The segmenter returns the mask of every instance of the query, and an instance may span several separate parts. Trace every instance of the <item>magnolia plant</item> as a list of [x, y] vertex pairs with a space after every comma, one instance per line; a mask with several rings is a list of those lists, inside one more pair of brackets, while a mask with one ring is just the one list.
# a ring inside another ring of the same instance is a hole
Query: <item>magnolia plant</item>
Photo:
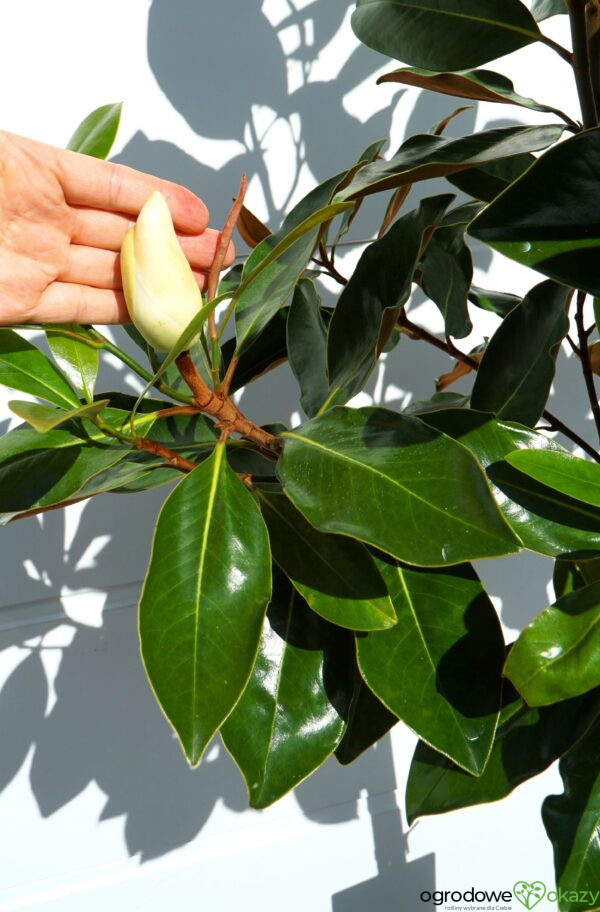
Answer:
[[[50, 358], [13, 328], [0, 330], [0, 382], [30, 396], [9, 406], [25, 422], [0, 438], [0, 508], [4, 523], [110, 491], [137, 493], [173, 484], [160, 512], [139, 608], [140, 649], [150, 684], [190, 763], [196, 764], [218, 731], [246, 781], [251, 805], [260, 809], [274, 802], [333, 755], [348, 764], [401, 720], [419, 736], [405, 795], [408, 820], [501, 798], [559, 758], [565, 794], [545, 799], [542, 818], [554, 847], [562, 911], [589, 908], [577, 896], [600, 885], [600, 458], [594, 439], [600, 428], [594, 373], [599, 370], [600, 258], [600, 5], [597, 0], [534, 0], [531, 10], [518, 0], [359, 0], [351, 22], [361, 41], [405, 64], [379, 79], [457, 97], [545, 112], [546, 124], [506, 126], [452, 139], [443, 135], [450, 116], [385, 156], [379, 140], [301, 200], [273, 233], [243, 206], [244, 181], [221, 236], [205, 295], [201, 295], [176, 240], [166, 205], [159, 195], [151, 196], [122, 248], [123, 285], [140, 354], [136, 360], [91, 326], [45, 326]], [[554, 558], [554, 601], [507, 647], [496, 612], [471, 562], [498, 559], [525, 549]], [[401, 410], [349, 407], [379, 362], [401, 339], [403, 346], [434, 345], [456, 362], [430, 399]], [[573, 68], [582, 116], [518, 94], [509, 78], [480, 65], [538, 42]], [[297, 380], [305, 421], [296, 427], [260, 427], [234, 403], [233, 393], [287, 359]], [[469, 235], [541, 274], [525, 297], [474, 286]], [[589, 399], [591, 417], [582, 435], [547, 407], [558, 349], [567, 339], [582, 368], [581, 396]], [[368, 194], [381, 200], [381, 228], [350, 275], [341, 275], [336, 251]], [[120, 359], [147, 384], [137, 400], [123, 392], [94, 394], [99, 357], [105, 351]], [[116, 108], [94, 112], [78, 130], [72, 147], [94, 152], [85, 137], [102, 135], [101, 152], [108, 150], [119, 116]], [[472, 329], [470, 307], [494, 312], [497, 331], [473, 352], [459, 346]], [[436, 304], [445, 324], [443, 336], [414, 321], [413, 289]], [[235, 223], [252, 249], [244, 263], [219, 276]], [[543, 20], [552, 15], [570, 17], [572, 51], [544, 34]], [[411, 186], [445, 177], [448, 191], [424, 197], [414, 210], [404, 205]], [[333, 307], [321, 299], [319, 276], [326, 273], [340, 288]], [[469, 397], [445, 388], [459, 375], [475, 378]]]

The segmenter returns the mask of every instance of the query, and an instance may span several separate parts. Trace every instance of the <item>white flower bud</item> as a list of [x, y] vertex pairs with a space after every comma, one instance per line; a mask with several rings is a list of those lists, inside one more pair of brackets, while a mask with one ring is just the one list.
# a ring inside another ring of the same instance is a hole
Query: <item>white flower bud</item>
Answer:
[[[202, 305], [202, 296], [190, 266], [178, 242], [167, 203], [161, 194], [155, 190], [150, 196], [141, 210], [135, 226], [128, 231], [121, 248], [121, 267], [124, 295], [131, 320], [146, 341], [158, 352], [169, 351]], [[195, 343], [195, 339], [190, 341], [189, 348]]]

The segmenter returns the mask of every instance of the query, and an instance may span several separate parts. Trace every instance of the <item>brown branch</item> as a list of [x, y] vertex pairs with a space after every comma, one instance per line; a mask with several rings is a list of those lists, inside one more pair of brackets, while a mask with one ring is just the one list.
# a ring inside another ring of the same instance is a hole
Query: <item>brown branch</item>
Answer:
[[584, 307], [586, 296], [586, 292], [578, 291], [575, 319], [577, 329], [579, 345], [579, 354], [581, 362], [583, 374], [588, 396], [598, 435], [600, 440], [600, 406], [597, 396], [588, 345], [588, 333], [585, 327], [584, 318]]
[[322, 266], [331, 277], [339, 284], [343, 286], [348, 285], [348, 280], [338, 271], [329, 255], [323, 242], [319, 242], [319, 246], [320, 260], [313, 257], [313, 261], [317, 265]]
[[193, 395], [195, 404], [199, 410], [218, 420], [219, 427], [230, 432], [235, 432], [258, 444], [264, 450], [278, 454], [281, 448], [280, 444], [276, 437], [254, 424], [242, 414], [227, 394], [220, 390], [212, 391], [199, 374], [188, 351], [181, 353], [176, 360], [177, 367]]
[[[434, 336], [425, 329], [410, 321], [403, 308], [397, 322], [407, 330], [407, 334], [413, 339], [425, 341], [448, 354], [454, 356], [456, 360], [460, 361], [476, 371], [480, 364], [471, 356], [464, 354], [452, 344], [452, 353], [447, 343]], [[553, 429], [560, 432], [583, 450], [596, 461], [600, 463], [600, 454], [589, 444], [574, 431], [548, 410], [544, 410], [543, 415]]]
[[164, 409], [156, 412], [156, 418], [164, 418], [179, 415], [197, 415], [199, 410], [196, 406], [185, 406], [177, 407], [178, 406]]
[[132, 438], [132, 444], [138, 449], [149, 452], [163, 459], [173, 467], [185, 472], [189, 472], [196, 468], [197, 464], [180, 456], [176, 453], [161, 444], [146, 438]]
[[220, 390], [224, 395], [228, 395], [233, 376], [238, 364], [239, 360], [237, 357], [232, 357], [222, 382], [220, 386]]
[[[232, 206], [222, 231], [219, 236], [217, 246], [208, 276], [207, 285], [207, 301], [213, 300], [216, 295], [219, 277], [236, 224], [243, 205], [247, 184], [246, 175], [242, 173], [239, 192]], [[209, 337], [212, 342], [216, 341], [217, 335], [214, 310], [208, 317]]]

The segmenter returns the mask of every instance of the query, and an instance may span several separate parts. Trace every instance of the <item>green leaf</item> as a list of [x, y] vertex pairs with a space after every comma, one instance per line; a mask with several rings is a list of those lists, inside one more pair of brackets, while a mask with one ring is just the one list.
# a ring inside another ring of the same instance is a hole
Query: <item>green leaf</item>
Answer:
[[324, 534], [313, 527], [284, 495], [258, 490], [258, 495], [263, 514], [269, 533], [273, 557], [311, 608], [324, 618], [340, 626], [362, 631], [388, 628], [396, 622], [396, 615], [384, 581], [366, 547], [351, 539], [341, 536]]
[[600, 507], [600, 466], [596, 463], [591, 462], [561, 451], [549, 451], [545, 452], [525, 450], [507, 454], [506, 461], [523, 473], [554, 489], [580, 501]]
[[600, 549], [600, 510], [583, 504], [529, 478], [504, 461], [504, 457], [516, 449], [561, 450], [559, 446], [544, 435], [518, 425], [496, 420], [492, 416], [467, 409], [450, 409], [423, 415], [423, 421], [453, 437], [470, 450], [486, 471], [496, 500], [505, 517], [526, 548], [552, 556], [591, 556]]
[[584, 587], [593, 582], [600, 581], [600, 558], [574, 561], [557, 559], [555, 563], [552, 583], [554, 588], [555, 598], [559, 598]]
[[111, 149], [117, 133], [120, 121], [122, 106], [121, 102], [100, 107], [91, 112], [79, 125], [69, 141], [67, 149], [92, 156], [101, 159], [106, 159]]
[[91, 345], [83, 341], [86, 337], [95, 342], [88, 330], [76, 324], [72, 324], [60, 329], [46, 329], [46, 336], [50, 350], [59, 367], [76, 390], [89, 402], [93, 402], [94, 390], [99, 364], [99, 352], [97, 343]]
[[504, 319], [512, 309], [520, 303], [521, 298], [513, 294], [495, 291], [489, 291], [473, 285], [472, 284], [469, 295], [469, 301], [480, 308], [496, 314]]
[[327, 326], [323, 315], [320, 298], [313, 282], [307, 279], [301, 279], [295, 290], [287, 321], [287, 349], [291, 368], [299, 384], [301, 393], [300, 402], [302, 409], [308, 417], [313, 417], [326, 399], [329, 385], [327, 371]]
[[359, 0], [352, 16], [352, 28], [361, 42], [385, 55], [398, 59], [410, 65], [431, 70], [464, 70], [494, 60], [540, 39], [541, 35], [536, 23], [527, 8], [517, 0], [451, 0]]
[[381, 239], [367, 246], [340, 297], [329, 326], [327, 351], [330, 388], [322, 410], [337, 404], [343, 404], [361, 389], [372, 371], [403, 306], [410, 296], [413, 276], [427, 231], [439, 221], [454, 198], [451, 194], [423, 200], [419, 207], [396, 221]]
[[511, 311], [497, 329], [487, 347], [476, 375], [471, 397], [472, 407], [477, 410], [491, 412], [502, 418], [533, 426], [537, 423], [545, 408], [555, 373], [555, 361], [561, 342], [569, 330], [567, 306], [571, 290], [552, 282], [546, 281], [534, 287], [517, 307]]
[[470, 168], [447, 176], [447, 180], [454, 186], [479, 200], [489, 202], [494, 199], [519, 177], [536, 161], [535, 156], [528, 153], [522, 153], [494, 161], [477, 168]]
[[597, 626], [600, 619], [600, 581], [562, 597], [540, 613], [522, 632], [509, 653], [504, 672], [530, 706], [546, 705], [584, 693], [600, 684], [600, 631]]
[[442, 391], [433, 395], [429, 400], [418, 400], [410, 403], [402, 412], [405, 415], [419, 416], [431, 412], [437, 412], [442, 409], [451, 409], [467, 407], [469, 401], [469, 397], [464, 395], [452, 392]]
[[420, 265], [422, 273], [421, 285], [426, 294], [436, 305], [444, 318], [446, 335], [455, 338], [463, 338], [472, 332], [472, 324], [469, 317], [467, 299], [473, 276], [473, 265], [470, 251], [464, 242], [465, 222], [451, 226], [439, 228], [430, 240]]
[[52, 431], [46, 436], [32, 431], [40, 439], [40, 449], [33, 448], [9, 460], [0, 462], [0, 526], [21, 513], [45, 508], [77, 498], [81, 489], [92, 478], [125, 457], [127, 449], [112, 446], [92, 445], [61, 445], [49, 449], [50, 435], [60, 434], [60, 431]]
[[349, 713], [348, 723], [342, 740], [335, 751], [336, 758], [340, 764], [347, 765], [351, 763], [366, 750], [382, 738], [399, 720], [375, 695], [366, 684], [357, 669], [355, 676], [355, 686]]
[[521, 177], [483, 211], [470, 225], [469, 233], [505, 255], [558, 281], [596, 295], [600, 293], [600, 272], [598, 265], [600, 242], [600, 222], [597, 215], [600, 208], [600, 184], [597, 179], [597, 162], [600, 155], [600, 128], [584, 131], [549, 150]]
[[426, 69], [412, 68], [403, 68], [384, 75], [377, 80], [378, 84], [392, 82], [417, 87], [446, 95], [480, 101], [521, 106], [538, 112], [553, 113], [569, 123], [573, 123], [564, 113], [554, 107], [542, 104], [529, 97], [524, 97], [515, 92], [513, 82], [502, 74], [487, 70], [466, 70], [462, 72], [437, 72]]
[[69, 409], [80, 405], [79, 399], [62, 374], [40, 350], [11, 329], [0, 328], [0, 384], [39, 397], [60, 407]]
[[[290, 309], [283, 306], [274, 316], [255, 340], [250, 348], [243, 353], [236, 368], [230, 388], [231, 393], [258, 379], [264, 374], [280, 365], [287, 358], [286, 325]], [[231, 338], [224, 343], [221, 348], [224, 374], [233, 356], [236, 346], [236, 338]]]
[[600, 711], [600, 694], [597, 690], [592, 693], [540, 709], [527, 707], [518, 699], [507, 707], [513, 714], [504, 722], [504, 709], [488, 762], [480, 777], [473, 777], [421, 741], [417, 746], [410, 768], [406, 791], [406, 814], [410, 825], [418, 817], [432, 815], [502, 799], [512, 792], [518, 785], [538, 775], [569, 749], [587, 730]]
[[197, 764], [210, 740], [236, 704], [250, 676], [259, 643], [264, 613], [271, 594], [269, 545], [266, 528], [252, 496], [227, 465], [224, 445], [219, 445], [212, 456], [187, 475], [167, 498], [158, 517], [150, 563], [141, 596], [139, 626], [143, 662], [157, 699], [176, 732], [190, 765]]
[[338, 408], [283, 435], [284, 451], [279, 463], [279, 471], [286, 493], [311, 523], [322, 531], [344, 534], [369, 543], [406, 562], [421, 566], [435, 566], [510, 553], [519, 550], [519, 545], [499, 514], [480, 468], [467, 451], [446, 437], [433, 431], [419, 420], [379, 408], [350, 409]]
[[533, 0], [531, 11], [534, 17], [538, 22], [555, 15], [564, 14], [568, 14], [568, 9], [565, 0]]
[[235, 352], [238, 357], [248, 348], [281, 306], [285, 303], [308, 264], [318, 237], [321, 225], [350, 208], [351, 203], [335, 202], [317, 210], [281, 238], [281, 231], [266, 238], [256, 247], [246, 262], [241, 283], [231, 300], [235, 302], [237, 347]]
[[223, 726], [221, 732], [224, 743], [238, 765], [246, 782], [252, 808], [263, 808], [276, 801], [316, 769], [330, 756], [343, 735], [352, 687], [352, 662], [351, 637], [317, 617], [281, 574], [276, 574], [273, 600], [269, 609], [256, 662], [248, 684], [238, 704]]
[[484, 769], [492, 744], [500, 710], [502, 664], [504, 659], [504, 643], [497, 615], [475, 572], [467, 565], [436, 571], [411, 570], [381, 562], [380, 566], [387, 582], [398, 618], [397, 624], [389, 630], [358, 637], [357, 646], [359, 668], [368, 686], [385, 705], [429, 744], [472, 774], [479, 775]]
[[450, 175], [469, 168], [481, 167], [499, 159], [546, 148], [560, 138], [565, 128], [560, 125], [546, 125], [534, 127], [505, 127], [484, 131], [461, 138], [446, 138], [430, 134], [413, 135], [401, 145], [397, 153], [389, 160], [379, 160], [362, 168], [355, 176], [350, 184], [336, 194], [334, 200], [347, 200], [393, 188], [421, 180]]
[[109, 399], [89, 403], [68, 411], [57, 409], [31, 402], [12, 400], [7, 403], [13, 413], [27, 422], [38, 432], [44, 433], [53, 429], [70, 420], [94, 417], [104, 410], [110, 403]]
[[[597, 898], [600, 891], [600, 844], [598, 838], [600, 826], [600, 725], [597, 721], [584, 737], [561, 759], [559, 770], [564, 783], [564, 794], [547, 797], [542, 806], [542, 817], [548, 835], [553, 844], [557, 887], [565, 895], [560, 905], [561, 912], [587, 912], [598, 907]], [[588, 897], [590, 892], [596, 896], [591, 906]]]

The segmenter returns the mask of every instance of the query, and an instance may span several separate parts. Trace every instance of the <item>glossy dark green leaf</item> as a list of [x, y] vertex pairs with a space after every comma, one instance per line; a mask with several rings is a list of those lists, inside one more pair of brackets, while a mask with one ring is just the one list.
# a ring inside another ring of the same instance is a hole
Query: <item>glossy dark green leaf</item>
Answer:
[[521, 106], [538, 112], [553, 113], [566, 120], [570, 120], [564, 113], [554, 107], [542, 104], [530, 98], [516, 94], [512, 81], [502, 74], [487, 70], [466, 70], [462, 72], [437, 72], [426, 69], [412, 68], [403, 68], [386, 74], [378, 79], [378, 83], [398, 83], [417, 87], [446, 95], [480, 101]]
[[584, 131], [549, 150], [520, 178], [473, 221], [468, 232], [505, 255], [558, 281], [596, 295], [600, 294], [600, 272], [598, 265], [600, 242], [600, 183], [597, 179], [597, 164], [600, 153], [600, 128]]
[[76, 394], [62, 374], [37, 347], [26, 340], [13, 330], [0, 327], [0, 384], [31, 394], [66, 409], [77, 407], [81, 404]]
[[555, 15], [562, 14], [568, 14], [568, 9], [566, 4], [566, 0], [533, 0], [531, 11], [534, 17], [538, 22]]
[[571, 747], [588, 729], [600, 712], [600, 694], [597, 690], [592, 693], [540, 709], [524, 706], [521, 700], [516, 701], [510, 717], [503, 724], [504, 709], [487, 765], [480, 777], [470, 775], [421, 741], [417, 746], [410, 768], [406, 791], [406, 814], [411, 825], [417, 817], [437, 814], [461, 808], [499, 800], [511, 793], [517, 786], [542, 772]]
[[254, 248], [244, 264], [241, 282], [233, 297], [235, 303], [237, 344], [236, 353], [238, 357], [246, 350], [292, 293], [297, 281], [308, 265], [322, 225], [352, 207], [336, 202], [329, 205], [329, 200], [340, 181], [339, 174], [315, 188], [296, 206], [284, 221], [279, 231], [270, 235]]
[[489, 202], [493, 200], [528, 169], [536, 161], [535, 156], [528, 153], [523, 153], [491, 162], [479, 168], [469, 168], [447, 176], [447, 180], [454, 186], [479, 200]]
[[316, 769], [330, 756], [343, 735], [352, 689], [352, 659], [351, 636], [346, 632], [340, 631], [314, 614], [299, 595], [280, 574], [276, 574], [273, 600], [268, 611], [257, 659], [248, 684], [237, 706], [222, 727], [221, 732], [225, 745], [240, 768], [247, 785], [251, 807], [262, 808], [273, 803]]
[[91, 112], [79, 125], [69, 141], [67, 149], [102, 159], [106, 159], [111, 149], [119, 127], [122, 107], [121, 102], [100, 107]]
[[517, 451], [506, 456], [507, 461], [521, 472], [526, 474], [548, 486], [580, 501], [600, 507], [600, 465], [577, 457], [567, 452], [557, 451], [540, 452], [536, 451]]
[[421, 285], [426, 294], [436, 305], [444, 318], [446, 335], [456, 338], [463, 338], [472, 332], [472, 324], [469, 317], [467, 299], [473, 276], [473, 266], [471, 254], [464, 241], [465, 223], [459, 223], [453, 226], [439, 228], [430, 240], [420, 265], [422, 273]]
[[125, 448], [96, 444], [76, 445], [72, 442], [49, 449], [50, 436], [62, 433], [57, 430], [43, 435], [32, 431], [40, 440], [39, 448], [33, 447], [6, 461], [0, 461], [0, 524], [4, 524], [18, 514], [32, 510], [44, 508], [77, 498], [83, 486], [99, 473], [123, 459], [129, 451]]
[[[287, 357], [286, 325], [289, 312], [289, 307], [281, 307], [255, 340], [250, 348], [243, 353], [236, 368], [230, 388], [230, 394], [283, 363]], [[232, 337], [221, 348], [224, 372], [228, 367], [236, 347], [236, 340]]]
[[366, 166], [357, 172], [350, 184], [335, 195], [334, 200], [347, 200], [393, 188], [420, 180], [450, 175], [466, 169], [483, 166], [500, 159], [545, 148], [559, 140], [565, 127], [557, 125], [546, 125], [537, 127], [505, 127], [484, 131], [462, 138], [445, 138], [429, 134], [422, 134], [411, 137], [403, 143], [396, 154], [390, 160], [380, 160]]
[[441, 218], [454, 197], [450, 194], [423, 200], [418, 208], [398, 219], [381, 239], [367, 246], [340, 297], [329, 326], [327, 353], [330, 388], [324, 408], [344, 403], [360, 390], [374, 367], [402, 307], [410, 297], [413, 276], [424, 241], [424, 236]]
[[472, 285], [469, 294], [469, 301], [480, 308], [496, 314], [503, 318], [516, 306], [520, 303], [521, 298], [513, 294], [495, 291], [491, 291]]
[[453, 437], [470, 450], [486, 471], [497, 502], [505, 517], [526, 548], [555, 557], [582, 556], [600, 551], [600, 510], [575, 500], [533, 480], [508, 464], [503, 457], [517, 449], [560, 450], [559, 446], [544, 435], [519, 425], [496, 420], [492, 416], [467, 409], [457, 410], [449, 409], [436, 413], [423, 414], [423, 421]]
[[591, 909], [597, 909], [600, 898], [600, 843], [598, 837], [600, 830], [600, 724], [597, 720], [584, 737], [564, 756], [559, 765], [559, 769], [564, 785], [564, 794], [548, 796], [542, 807], [542, 817], [548, 836], [553, 844], [557, 886], [563, 895], [559, 912], [587, 912]]
[[336, 758], [340, 764], [345, 765], [352, 763], [360, 755], [387, 734], [399, 720], [375, 695], [366, 684], [357, 669], [355, 676], [354, 690], [349, 712], [347, 726], [342, 739], [335, 752]]
[[46, 336], [50, 350], [59, 367], [68, 379], [72, 386], [89, 402], [93, 401], [94, 390], [99, 364], [99, 353], [98, 346], [88, 344], [83, 340], [87, 338], [92, 342], [96, 342], [89, 330], [76, 324], [58, 329], [46, 329]]
[[481, 469], [465, 449], [446, 437], [433, 431], [419, 420], [379, 408], [350, 409], [338, 408], [283, 435], [284, 449], [279, 465], [279, 472], [287, 494], [310, 522], [322, 531], [345, 534], [376, 546], [402, 560], [420, 566], [434, 566], [518, 551], [519, 545], [498, 512]]
[[547, 281], [535, 286], [525, 297], [522, 302], [509, 313], [494, 334], [487, 347], [476, 375], [471, 397], [473, 409], [494, 413], [500, 418], [534, 426], [544, 411], [555, 373], [555, 360], [561, 343], [568, 331], [567, 303], [570, 293], [568, 288]]
[[10, 400], [7, 404], [13, 413], [27, 422], [36, 430], [41, 433], [49, 431], [73, 419], [93, 418], [103, 411], [109, 404], [109, 398], [82, 405], [77, 408], [69, 410], [57, 409], [27, 401]]
[[458, 393], [444, 391], [444, 392], [435, 393], [429, 400], [418, 400], [411, 403], [403, 410], [403, 414], [417, 416], [425, 414], [429, 412], [437, 412], [443, 409], [449, 409], [462, 408], [468, 405], [469, 401], [469, 397]]
[[504, 672], [530, 706], [546, 705], [584, 693], [600, 684], [600, 581], [562, 597], [543, 611], [523, 630], [509, 653]]
[[500, 710], [504, 645], [500, 624], [494, 608], [473, 569], [466, 565], [435, 571], [421, 571], [380, 563], [398, 616], [397, 624], [392, 628], [357, 638], [357, 651], [360, 670], [368, 686], [385, 705], [429, 744], [471, 773], [479, 775], [484, 769], [492, 744]]
[[315, 529], [293, 505], [285, 495], [258, 491], [259, 501], [269, 533], [273, 557], [311, 608], [324, 618], [340, 626], [364, 631], [388, 628], [396, 622], [396, 615], [385, 583], [371, 555], [365, 546], [347, 537], [322, 533]]
[[557, 559], [554, 566], [553, 581], [554, 594], [556, 599], [582, 588], [593, 582], [600, 581], [600, 558], [574, 561]]
[[307, 279], [301, 279], [295, 290], [287, 321], [287, 349], [291, 368], [300, 386], [300, 404], [307, 417], [314, 417], [327, 397], [329, 385], [327, 370], [327, 327], [321, 307], [321, 301], [313, 282]]
[[237, 702], [249, 678], [256, 655], [264, 614], [271, 592], [269, 543], [266, 528], [252, 496], [230, 469], [225, 458], [225, 446], [218, 446], [213, 455], [183, 479], [165, 501], [157, 522], [151, 558], [140, 603], [140, 637], [143, 662], [156, 697], [177, 734], [190, 764], [197, 764], [205, 748]]
[[527, 7], [517, 0], [453, 0], [359, 0], [352, 16], [352, 27], [359, 39], [373, 49], [410, 65], [439, 71], [471, 68], [498, 58], [538, 40], [541, 36], [538, 27]]

